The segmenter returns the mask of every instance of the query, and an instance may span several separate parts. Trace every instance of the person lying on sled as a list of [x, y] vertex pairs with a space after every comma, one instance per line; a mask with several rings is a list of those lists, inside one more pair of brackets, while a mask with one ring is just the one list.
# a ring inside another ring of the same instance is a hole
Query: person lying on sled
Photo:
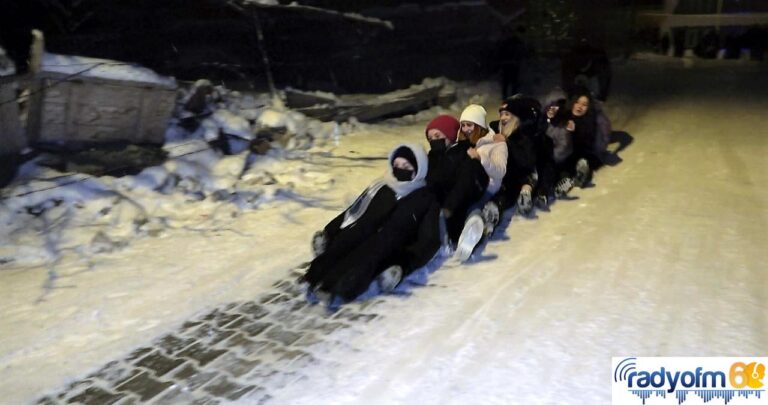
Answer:
[[439, 205], [425, 181], [428, 165], [426, 151], [419, 145], [402, 144], [395, 147], [389, 154], [388, 168], [384, 176], [370, 185], [352, 204], [313, 237], [313, 249], [316, 256], [301, 280], [307, 283], [308, 292], [325, 294], [331, 302], [335, 300], [351, 301], [367, 290], [372, 281], [378, 281], [383, 291], [392, 291], [403, 278], [423, 266], [435, 255], [440, 245], [439, 216]]

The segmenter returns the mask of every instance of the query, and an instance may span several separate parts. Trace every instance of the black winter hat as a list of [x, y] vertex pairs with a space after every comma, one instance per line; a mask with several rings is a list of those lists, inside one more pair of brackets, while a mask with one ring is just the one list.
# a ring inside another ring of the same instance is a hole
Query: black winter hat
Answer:
[[540, 103], [536, 100], [532, 98], [520, 95], [516, 95], [503, 102], [498, 112], [506, 111], [517, 117], [520, 121], [521, 125], [524, 125], [530, 122], [538, 122], [541, 107]]
[[393, 165], [395, 159], [399, 157], [404, 158], [409, 161], [414, 168], [414, 172], [418, 172], [418, 166], [416, 157], [412, 150], [408, 147], [402, 146], [395, 151], [392, 155], [391, 162], [390, 160], [390, 165]]

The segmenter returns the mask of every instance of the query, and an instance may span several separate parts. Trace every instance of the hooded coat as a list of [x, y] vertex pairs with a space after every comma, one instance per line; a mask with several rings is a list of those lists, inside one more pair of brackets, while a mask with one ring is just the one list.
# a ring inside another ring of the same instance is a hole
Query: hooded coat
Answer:
[[[528, 184], [535, 187], [534, 175], [537, 167], [537, 152], [536, 139], [538, 135], [540, 112], [541, 108], [538, 102], [534, 99], [526, 97], [515, 97], [505, 102], [504, 108], [518, 118], [519, 122], [517, 127], [507, 138], [506, 142], [508, 153], [506, 165], [506, 173], [502, 181], [502, 188], [495, 199], [502, 210], [514, 204], [523, 185]], [[500, 121], [490, 122], [492, 130], [501, 134]]]
[[[422, 146], [403, 144], [394, 148], [390, 154], [388, 170], [382, 178], [374, 183], [348, 208], [327, 225], [325, 230], [329, 240], [327, 250], [313, 260], [305, 276], [310, 285], [350, 301], [365, 291], [371, 283], [383, 270], [392, 265], [401, 265], [404, 277], [425, 264], [434, 256], [440, 246], [439, 227], [439, 205], [424, 181], [428, 171], [428, 160]], [[417, 160], [416, 174], [414, 179], [402, 182], [395, 179], [392, 172], [393, 153], [402, 146], [411, 149]]]

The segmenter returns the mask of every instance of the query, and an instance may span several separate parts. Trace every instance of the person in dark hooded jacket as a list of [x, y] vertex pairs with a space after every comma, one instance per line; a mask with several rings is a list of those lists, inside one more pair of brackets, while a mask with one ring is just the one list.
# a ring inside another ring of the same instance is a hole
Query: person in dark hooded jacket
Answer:
[[507, 170], [502, 183], [502, 187], [492, 201], [492, 205], [484, 206], [484, 216], [490, 220], [491, 229], [498, 220], [499, 213], [511, 207], [517, 203], [518, 212], [524, 215], [529, 214], [533, 207], [533, 199], [532, 194], [537, 181], [536, 165], [537, 161], [536, 138], [538, 129], [541, 106], [535, 99], [517, 94], [504, 102], [499, 109], [500, 120], [491, 122], [490, 126], [495, 132], [500, 133], [506, 137], [508, 152]]
[[383, 178], [370, 185], [353, 204], [333, 220], [313, 238], [313, 246], [316, 255], [302, 279], [307, 283], [309, 291], [319, 290], [344, 301], [351, 301], [364, 292], [374, 280], [378, 280], [383, 290], [389, 291], [413, 271], [425, 265], [435, 254], [440, 246], [439, 227], [439, 206], [425, 180], [428, 169], [428, 161], [424, 149], [418, 145], [403, 144], [394, 148], [389, 155], [389, 167]]
[[489, 183], [489, 177], [479, 160], [471, 158], [468, 153], [469, 149], [473, 147], [469, 136], [463, 136], [457, 141], [460, 125], [459, 121], [448, 115], [440, 115], [428, 123], [425, 132], [430, 145], [429, 160], [429, 171], [426, 178], [428, 186], [433, 190], [442, 209], [445, 217], [447, 235], [451, 243], [456, 245], [464, 228], [469, 210], [472, 205], [481, 199]]
[[460, 124], [457, 119], [449, 115], [444, 114], [436, 117], [427, 124], [425, 131], [425, 135], [430, 146], [428, 154], [429, 168], [426, 178], [427, 185], [432, 189], [439, 203], [443, 206], [450, 191], [456, 183], [458, 169], [463, 161], [468, 160], [467, 151], [471, 145], [466, 141], [456, 142]]

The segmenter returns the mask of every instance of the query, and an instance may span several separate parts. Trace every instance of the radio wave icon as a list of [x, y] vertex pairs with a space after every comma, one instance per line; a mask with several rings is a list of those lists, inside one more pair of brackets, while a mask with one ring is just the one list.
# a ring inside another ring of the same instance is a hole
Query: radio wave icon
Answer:
[[626, 358], [620, 362], [619, 362], [614, 371], [614, 382], [625, 381], [627, 378], [627, 376], [631, 371], [636, 369], [636, 358], [632, 357], [633, 358]]

